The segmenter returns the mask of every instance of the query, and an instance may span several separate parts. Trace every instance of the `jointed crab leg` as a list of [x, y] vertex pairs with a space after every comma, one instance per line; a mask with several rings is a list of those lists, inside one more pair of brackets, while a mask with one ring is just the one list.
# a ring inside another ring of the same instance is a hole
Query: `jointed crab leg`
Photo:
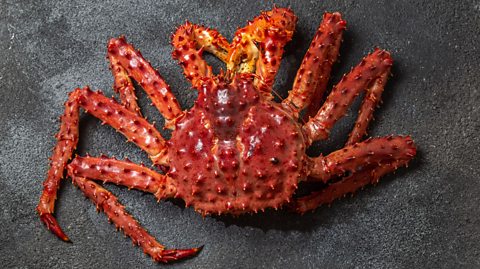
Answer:
[[381, 95], [389, 76], [389, 72], [386, 72], [380, 76], [367, 90], [361, 106], [353, 129], [349, 135], [346, 145], [352, 145], [355, 143], [360, 142], [367, 133], [367, 129], [370, 122], [373, 118], [373, 114], [374, 110], [379, 104], [381, 100]]
[[101, 157], [97, 158], [93, 157], [76, 157], [68, 166], [68, 175], [86, 178], [94, 180], [100, 180], [106, 183], [112, 183], [147, 192], [154, 194], [159, 199], [173, 198], [176, 192], [176, 188], [170, 177], [158, 173], [141, 165], [135, 164], [129, 161], [122, 161], [105, 157]]
[[293, 204], [294, 209], [301, 213], [311, 210], [323, 204], [328, 203], [349, 193], [352, 193], [370, 183], [376, 183], [382, 176], [395, 170], [399, 167], [404, 166], [415, 156], [416, 152], [415, 146], [411, 138], [398, 136], [394, 137], [390, 136], [380, 138], [368, 139], [360, 143], [357, 143], [334, 152], [324, 157], [320, 157], [313, 159], [314, 163], [310, 175], [309, 180], [318, 180], [326, 183], [330, 180], [335, 177], [341, 176], [346, 173], [351, 174], [337, 182], [330, 184], [324, 189], [320, 191], [296, 200]]
[[[321, 108], [316, 115], [307, 122], [303, 128], [310, 142], [327, 138], [332, 127], [337, 120], [344, 116], [348, 108], [353, 101], [363, 90], [367, 90], [366, 98], [370, 98], [374, 99], [374, 106], [379, 102], [381, 93], [386, 80], [390, 71], [392, 60], [389, 53], [383, 50], [376, 49], [373, 53], [364, 58], [352, 71], [342, 78], [340, 82], [336, 85]], [[363, 121], [359, 129], [357, 126], [354, 132], [363, 135], [373, 112], [370, 105], [365, 105], [365, 111], [360, 116], [359, 121]]]
[[405, 160], [410, 160], [416, 153], [416, 149], [412, 139], [408, 135], [407, 137], [397, 136], [387, 136], [389, 137], [371, 138], [336, 151], [326, 156], [313, 159], [314, 163], [309, 175], [316, 180], [326, 182], [334, 176], [342, 175], [346, 172], [354, 173], [365, 166], [376, 165], [381, 165], [382, 163]]
[[78, 139], [78, 134], [79, 108], [82, 107], [91, 114], [113, 127], [123, 134], [131, 141], [147, 152], [155, 163], [161, 164], [165, 149], [165, 141], [159, 132], [143, 118], [114, 101], [97, 92], [93, 92], [87, 88], [82, 89], [77, 89], [70, 94], [68, 100], [65, 104], [65, 110], [64, 114], [61, 118], [61, 125], [60, 130], [56, 137], [58, 142], [54, 149], [47, 177], [43, 184], [44, 188], [37, 209], [41, 219], [51, 231], [63, 240], [68, 241], [68, 237], [63, 233], [52, 215], [59, 185], [63, 175], [65, 167], [77, 145]]
[[95, 203], [98, 209], [104, 211], [105, 213], [112, 222], [128, 236], [132, 239], [133, 243], [138, 245], [149, 255], [156, 261], [165, 263], [196, 255], [202, 248], [182, 249], [165, 249], [165, 247], [156, 241], [154, 237], [149, 234], [125, 209], [123, 205], [119, 203], [117, 199], [113, 194], [92, 181], [86, 179], [82, 177], [73, 176], [72, 178], [75, 184], [83, 191], [85, 195]]
[[340, 180], [329, 185], [320, 191], [312, 193], [308, 195], [295, 200], [292, 206], [295, 211], [299, 213], [304, 213], [313, 210], [322, 205], [331, 203], [335, 200], [341, 198], [350, 193], [352, 194], [358, 190], [369, 184], [374, 184], [378, 182], [381, 177], [396, 170], [399, 167], [406, 166], [410, 159], [406, 160], [401, 160], [382, 163], [379, 165], [374, 165], [373, 168], [367, 167]]
[[178, 117], [182, 112], [180, 107], [170, 88], [156, 70], [142, 56], [140, 52], [135, 50], [133, 46], [127, 43], [124, 37], [110, 39], [108, 46], [108, 56], [115, 64], [117, 63], [126, 70], [129, 75], [141, 85], [156, 107], [168, 122]]
[[231, 47], [230, 53], [228, 57], [227, 68], [230, 71], [242, 73], [253, 73], [253, 70], [260, 77], [265, 84], [271, 87], [273, 84], [275, 76], [278, 70], [286, 43], [291, 40], [296, 24], [297, 18], [290, 9], [284, 8], [274, 8], [273, 10], [265, 12], [258, 16], [246, 26], [238, 30], [235, 34]]
[[134, 243], [138, 245], [155, 260], [161, 262], [168, 262], [192, 256], [199, 252], [201, 248], [196, 248], [181, 250], [176, 249], [166, 250], [164, 246], [159, 243], [125, 210], [124, 206], [120, 204], [114, 195], [91, 180], [99, 180], [104, 182], [109, 182], [128, 187], [152, 193], [159, 199], [172, 198], [176, 192], [176, 188], [171, 178], [157, 173], [143, 166], [132, 163], [128, 161], [121, 161], [104, 157], [97, 158], [89, 157], [76, 157], [68, 166], [68, 174], [84, 193], [89, 198], [95, 203], [98, 209], [102, 210], [115, 225], [131, 238]]
[[109, 59], [111, 64], [110, 68], [114, 77], [114, 89], [119, 95], [123, 106], [141, 116], [140, 108], [137, 103], [137, 99], [135, 93], [135, 89], [131, 80], [127, 72], [113, 56], [109, 54]]
[[341, 17], [340, 13], [325, 13], [323, 19], [309, 48], [303, 59], [302, 63], [298, 71], [291, 91], [283, 103], [288, 105], [298, 112], [308, 107], [306, 114], [306, 120], [310, 116], [314, 116], [321, 105], [320, 101], [326, 89], [330, 76], [333, 63], [336, 61], [342, 39], [343, 31], [346, 27], [346, 23]]
[[93, 92], [88, 87], [83, 89], [77, 89], [80, 93], [78, 97], [79, 104], [90, 114], [98, 118], [107, 124], [111, 126], [128, 138], [128, 140], [136, 144], [142, 149], [149, 154], [150, 158], [156, 163], [163, 154], [162, 154], [165, 149], [165, 141], [161, 135], [155, 127], [142, 117], [127, 109], [112, 99], [106, 97], [99, 92]]
[[48, 229], [58, 237], [64, 241], [70, 241], [66, 234], [62, 231], [56, 220], [52, 215], [57, 197], [57, 191], [60, 185], [60, 182], [63, 177], [66, 164], [70, 160], [78, 142], [79, 134], [78, 126], [79, 120], [79, 107], [78, 98], [81, 93], [77, 89], [69, 94], [68, 100], [65, 104], [65, 111], [61, 118], [61, 123], [60, 130], [56, 137], [58, 141], [54, 148], [47, 177], [43, 184], [43, 190], [37, 209], [40, 215], [42, 222], [44, 222]]
[[218, 31], [187, 22], [185, 24], [180, 26], [172, 36], [172, 44], [174, 48], [172, 55], [180, 63], [184, 70], [185, 77], [189, 80], [195, 88], [200, 78], [209, 77], [213, 74], [211, 68], [202, 57], [203, 50], [213, 54], [224, 62], [226, 62], [229, 50], [229, 43]]

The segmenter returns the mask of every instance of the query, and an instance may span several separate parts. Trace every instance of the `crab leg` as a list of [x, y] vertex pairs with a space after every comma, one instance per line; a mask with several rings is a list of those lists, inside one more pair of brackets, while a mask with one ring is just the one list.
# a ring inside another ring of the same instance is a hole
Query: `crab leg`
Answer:
[[168, 198], [173, 198], [177, 190], [170, 177], [160, 174], [143, 166], [132, 163], [128, 161], [121, 161], [104, 157], [97, 158], [89, 157], [76, 157], [68, 166], [68, 175], [72, 178], [74, 182], [84, 193], [89, 198], [95, 203], [98, 209], [102, 210], [115, 225], [131, 238], [134, 243], [138, 245], [157, 262], [169, 262], [193, 256], [199, 252], [201, 248], [183, 249], [176, 249], [166, 250], [164, 246], [157, 242], [155, 238], [148, 233], [125, 209], [118, 201], [114, 195], [91, 180], [98, 180], [137, 189], [154, 194], [158, 200]]
[[373, 113], [375, 108], [378, 107], [381, 100], [381, 95], [389, 76], [389, 72], [384, 72], [367, 90], [366, 95], [363, 100], [360, 110], [353, 129], [349, 135], [346, 145], [352, 145], [358, 142], [360, 142], [367, 133], [367, 129], [370, 122], [373, 118]]
[[201, 248], [181, 249], [167, 249], [162, 245], [152, 236], [126, 211], [124, 207], [113, 194], [92, 181], [86, 179], [82, 177], [73, 176], [72, 178], [75, 184], [84, 192], [85, 196], [92, 200], [94, 202], [98, 209], [104, 211], [110, 220], [115, 224], [117, 228], [123, 230], [125, 234], [131, 238], [134, 244], [138, 245], [142, 248], [144, 252], [151, 256], [156, 261], [166, 263], [194, 256], [201, 250]]
[[54, 210], [55, 202], [57, 195], [57, 191], [60, 185], [60, 182], [63, 177], [66, 164], [70, 160], [74, 150], [75, 150], [78, 142], [79, 134], [78, 126], [79, 120], [79, 107], [78, 98], [80, 94], [80, 90], [75, 90], [69, 94], [68, 100], [65, 104], [65, 109], [64, 114], [60, 117], [61, 121], [60, 130], [56, 136], [58, 141], [53, 150], [50, 165], [46, 179], [43, 183], [43, 190], [37, 209], [40, 215], [40, 218], [50, 231], [64, 241], [69, 241], [67, 235], [63, 232], [52, 214]]
[[408, 136], [404, 137], [400, 136], [387, 136], [389, 137], [371, 138], [336, 151], [324, 157], [318, 157], [313, 159], [313, 166], [309, 175], [318, 181], [327, 182], [333, 176], [343, 175], [346, 172], [354, 173], [359, 170], [364, 166], [377, 165], [381, 165], [382, 163], [412, 159], [416, 153], [416, 149], [413, 140]]
[[345, 115], [348, 108], [356, 97], [364, 90], [367, 92], [366, 98], [372, 100], [364, 102], [360, 116], [357, 121], [352, 140], [354, 141], [365, 134], [365, 129], [372, 117], [373, 109], [378, 103], [392, 65], [392, 60], [389, 53], [383, 50], [376, 49], [373, 53], [364, 58], [350, 73], [343, 77], [339, 83], [335, 86], [326, 101], [316, 115], [307, 122], [303, 128], [310, 142], [327, 138], [331, 129], [335, 122]]
[[79, 105], [87, 111], [90, 114], [100, 119], [106, 124], [111, 126], [128, 138], [129, 141], [134, 143], [146, 152], [147, 152], [154, 163], [158, 163], [160, 157], [162, 157], [165, 150], [165, 141], [159, 132], [155, 127], [146, 120], [138, 115], [122, 106], [112, 99], [105, 97], [101, 92], [93, 92], [87, 87], [83, 89], [77, 89], [80, 93], [78, 99]]
[[110, 220], [115, 224], [117, 228], [123, 230], [125, 234], [131, 238], [134, 244], [140, 245], [144, 252], [151, 256], [156, 261], [166, 263], [194, 256], [201, 250], [201, 248], [183, 249], [165, 249], [165, 247], [156, 241], [156, 239], [152, 236], [126, 211], [123, 205], [119, 203], [117, 199], [113, 194], [92, 181], [86, 179], [82, 177], [73, 176], [72, 178], [75, 184], [84, 192], [85, 196], [92, 200], [94, 202], [98, 209], [104, 211]]
[[218, 31], [187, 22], [185, 24], [180, 26], [172, 36], [172, 43], [174, 50], [172, 54], [173, 58], [179, 61], [184, 71], [185, 76], [192, 84], [195, 87], [201, 78], [213, 76], [211, 68], [203, 58], [202, 54], [204, 50], [214, 55], [222, 61], [226, 62], [229, 51], [229, 43]]
[[92, 92], [88, 87], [83, 89], [77, 89], [70, 94], [68, 100], [65, 104], [65, 111], [61, 119], [61, 125], [60, 130], [56, 137], [58, 141], [53, 151], [50, 166], [47, 177], [43, 184], [43, 191], [37, 209], [40, 215], [41, 220], [46, 224], [47, 228], [64, 241], [68, 241], [68, 237], [63, 233], [52, 214], [54, 210], [54, 205], [57, 195], [57, 191], [64, 173], [65, 167], [77, 145], [79, 133], [78, 129], [79, 115], [79, 108], [82, 107], [91, 114], [113, 127], [123, 134], [131, 141], [147, 152], [154, 163], [161, 163], [166, 150], [164, 139], [154, 126], [150, 124], [143, 118], [114, 101], [97, 92]]
[[[110, 221], [114, 223], [117, 228], [123, 230], [125, 234], [131, 238], [134, 244], [138, 245], [149, 255], [156, 261], [165, 263], [193, 256], [199, 252], [202, 248], [182, 249], [167, 249], [162, 245], [152, 236], [126, 211], [124, 207], [113, 194], [94, 182], [83, 177], [75, 175], [84, 173], [101, 175], [101, 179], [119, 184], [124, 184], [130, 187], [134, 186], [142, 189], [142, 184], [146, 189], [153, 179], [146, 176], [138, 177], [138, 176], [128, 179], [128, 183], [123, 181], [125, 178], [123, 174], [127, 167], [144, 172], [145, 168], [139, 166], [131, 167], [135, 165], [122, 163], [116, 160], [103, 160], [104, 162], [113, 161], [119, 166], [113, 166], [109, 167], [96, 163], [97, 167], [105, 166], [101, 169], [110, 169], [111, 170], [103, 174], [97, 170], [96, 172], [89, 168], [92, 164], [87, 164], [95, 158], [91, 160], [86, 159], [77, 161], [77, 164], [72, 163], [69, 167], [69, 173], [75, 185], [79, 187], [87, 197], [93, 201], [99, 210], [104, 211]], [[77, 172], [74, 170], [84, 168], [82, 172]], [[114, 178], [116, 173], [121, 179]], [[160, 186], [156, 184], [158, 190]], [[150, 173], [155, 173], [151, 170]]]
[[119, 94], [123, 106], [141, 116], [140, 108], [137, 103], [137, 99], [135, 93], [135, 89], [131, 80], [127, 72], [120, 64], [116, 59], [109, 54], [110, 68], [114, 77], [114, 87], [115, 92]]
[[246, 26], [237, 31], [231, 45], [231, 49], [228, 57], [227, 68], [230, 71], [242, 73], [251, 73], [255, 72], [269, 88], [273, 85], [274, 79], [279, 67], [286, 43], [291, 40], [295, 27], [297, 19], [292, 10], [285, 8], [275, 8], [273, 10], [265, 12], [258, 16]]
[[405, 137], [398, 136], [394, 137], [390, 136], [380, 138], [368, 139], [363, 142], [354, 144], [332, 153], [324, 157], [320, 157], [313, 159], [313, 166], [309, 176], [309, 180], [327, 182], [335, 177], [350, 173], [350, 175], [337, 182], [331, 184], [321, 191], [299, 199], [293, 204], [294, 209], [301, 213], [315, 208], [325, 203], [329, 203], [338, 198], [342, 197], [348, 193], [352, 193], [370, 183], [374, 183], [378, 182], [379, 178], [386, 174], [394, 171], [399, 167], [406, 166], [416, 153], [416, 148], [412, 140], [409, 136]]
[[89, 157], [76, 157], [67, 167], [69, 176], [87, 178], [93, 180], [100, 180], [106, 183], [112, 183], [136, 189], [154, 194], [157, 199], [173, 198], [176, 192], [176, 188], [170, 177], [158, 173], [141, 165], [135, 164], [129, 161], [122, 161], [105, 157], [96, 158], [87, 156]]
[[112, 61], [113, 64], [118, 64], [135, 80], [141, 85], [152, 101], [153, 103], [167, 121], [167, 126], [169, 126], [168, 122], [178, 117], [182, 112], [180, 107], [170, 88], [156, 70], [142, 56], [140, 52], [135, 50], [133, 46], [127, 43], [124, 37], [112, 38], [108, 44], [108, 56]]
[[395, 170], [399, 167], [406, 166], [409, 160], [400, 160], [398, 161], [388, 162], [377, 165], [372, 168], [366, 168], [349, 176], [329, 185], [320, 191], [309, 194], [294, 201], [291, 206], [295, 212], [302, 214], [315, 209], [320, 206], [326, 204], [330, 204], [335, 200], [344, 197], [349, 193], [353, 194], [355, 192], [368, 184], [376, 184], [381, 177]]
[[343, 32], [346, 26], [346, 22], [341, 17], [340, 13], [325, 13], [315, 36], [307, 52], [304, 57], [301, 65], [297, 73], [292, 89], [287, 98], [282, 102], [292, 107], [297, 113], [307, 107], [305, 118], [315, 115], [321, 105], [320, 101], [326, 89], [330, 76], [332, 65], [336, 62], [342, 38]]

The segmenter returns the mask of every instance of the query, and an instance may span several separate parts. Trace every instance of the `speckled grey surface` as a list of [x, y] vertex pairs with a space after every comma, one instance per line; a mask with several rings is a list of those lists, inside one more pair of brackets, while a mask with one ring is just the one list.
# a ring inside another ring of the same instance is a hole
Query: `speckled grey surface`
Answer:
[[[479, 67], [480, 1], [327, 1], [276, 2], [280, 6], [291, 5], [299, 18], [295, 41], [288, 46], [275, 88], [284, 98], [324, 10], [341, 11], [348, 23], [340, 64], [335, 67], [334, 82], [376, 45], [391, 51], [395, 60], [392, 80], [388, 83], [382, 108], [377, 111], [371, 135], [412, 134], [419, 147], [419, 154], [411, 166], [385, 178], [375, 187], [368, 187], [353, 197], [345, 199], [301, 217], [286, 212], [268, 213], [237, 218], [203, 218], [192, 210], [182, 208], [180, 203], [167, 201], [157, 204], [152, 196], [114, 186], [108, 186], [151, 233], [169, 247], [206, 246], [198, 257], [167, 267], [192, 268], [305, 268], [338, 267], [401, 268], [419, 267], [480, 268], [480, 189], [479, 178], [480, 120]], [[67, 181], [62, 186], [56, 212], [59, 221], [74, 243], [68, 244], [59, 241], [43, 227], [34, 210], [39, 197], [58, 123], [67, 95], [74, 87], [86, 85], [102, 89], [110, 96], [112, 80], [105, 57], [106, 41], [123, 33], [163, 75], [184, 107], [190, 107], [195, 96], [170, 55], [169, 37], [176, 26], [187, 19], [217, 28], [230, 39], [235, 29], [263, 10], [271, 8], [273, 2], [235, 1], [135, 1], [119, 0], [94, 4], [89, 1], [0, 1], [0, 6], [0, 138], [0, 263], [3, 268], [120, 268], [159, 267], [116, 231], [83, 195]], [[136, 162], [148, 162], [146, 155], [133, 145], [124, 143], [124, 138], [92, 117], [84, 115], [81, 120], [81, 139], [79, 154], [105, 155], [129, 158]], [[312, 154], [331, 151], [344, 142], [352, 121], [351, 117], [339, 123], [329, 141], [315, 147]], [[148, 103], [142, 92], [139, 98], [146, 115], [162, 126], [160, 116]]]

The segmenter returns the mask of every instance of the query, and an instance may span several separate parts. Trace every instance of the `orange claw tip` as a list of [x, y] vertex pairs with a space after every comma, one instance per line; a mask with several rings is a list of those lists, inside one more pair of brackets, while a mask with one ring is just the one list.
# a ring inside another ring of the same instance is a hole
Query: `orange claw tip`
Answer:
[[51, 213], [45, 213], [40, 216], [41, 221], [46, 225], [48, 230], [49, 230], [54, 234], [60, 239], [63, 241], [71, 243], [71, 241], [58, 224], [58, 223]]
[[165, 263], [176, 261], [187, 258], [190, 258], [196, 255], [202, 250], [204, 246], [201, 246], [197, 248], [187, 249], [171, 249], [163, 250], [157, 260], [158, 261]]

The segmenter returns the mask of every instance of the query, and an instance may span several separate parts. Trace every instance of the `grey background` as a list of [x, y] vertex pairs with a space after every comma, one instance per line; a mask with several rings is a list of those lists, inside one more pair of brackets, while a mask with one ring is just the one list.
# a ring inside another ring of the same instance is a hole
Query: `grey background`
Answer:
[[[341, 11], [348, 23], [339, 64], [334, 67], [334, 82], [376, 46], [390, 50], [395, 60], [393, 76], [386, 89], [383, 106], [377, 112], [370, 134], [376, 136], [391, 134], [411, 134], [419, 146], [419, 154], [409, 167], [386, 177], [375, 187], [369, 187], [355, 195], [301, 217], [284, 211], [239, 217], [203, 218], [177, 201], [156, 203], [153, 196], [108, 185], [133, 214], [161, 242], [171, 247], [189, 247], [206, 244], [198, 257], [167, 267], [210, 268], [272, 267], [281, 268], [355, 267], [396, 268], [423, 267], [429, 268], [480, 267], [479, 104], [479, 67], [480, 1], [324, 1], [274, 1], [279, 6], [290, 5], [299, 17], [297, 32], [287, 51], [274, 89], [284, 98], [324, 11]], [[10, 1], [0, 0], [0, 204], [0, 267], [48, 268], [117, 268], [160, 267], [122, 236], [68, 180], [62, 185], [55, 215], [74, 243], [69, 245], [58, 240], [43, 227], [34, 209], [40, 194], [58, 123], [68, 91], [86, 84], [112, 95], [112, 79], [105, 57], [108, 38], [124, 34], [163, 75], [184, 108], [190, 107], [196, 95], [182, 76], [181, 70], [171, 58], [170, 35], [178, 25], [187, 19], [219, 29], [229, 40], [236, 29], [261, 11], [272, 8], [272, 1], [133, 1], [121, 0], [98, 3], [87, 1]], [[107, 155], [149, 163], [146, 155], [108, 127], [102, 126], [91, 116], [83, 115], [81, 119], [81, 140], [78, 154]], [[314, 147], [310, 153], [316, 156], [342, 146], [354, 119], [350, 117], [340, 122], [328, 141]], [[139, 94], [144, 113], [160, 127], [163, 122], [143, 93]]]

